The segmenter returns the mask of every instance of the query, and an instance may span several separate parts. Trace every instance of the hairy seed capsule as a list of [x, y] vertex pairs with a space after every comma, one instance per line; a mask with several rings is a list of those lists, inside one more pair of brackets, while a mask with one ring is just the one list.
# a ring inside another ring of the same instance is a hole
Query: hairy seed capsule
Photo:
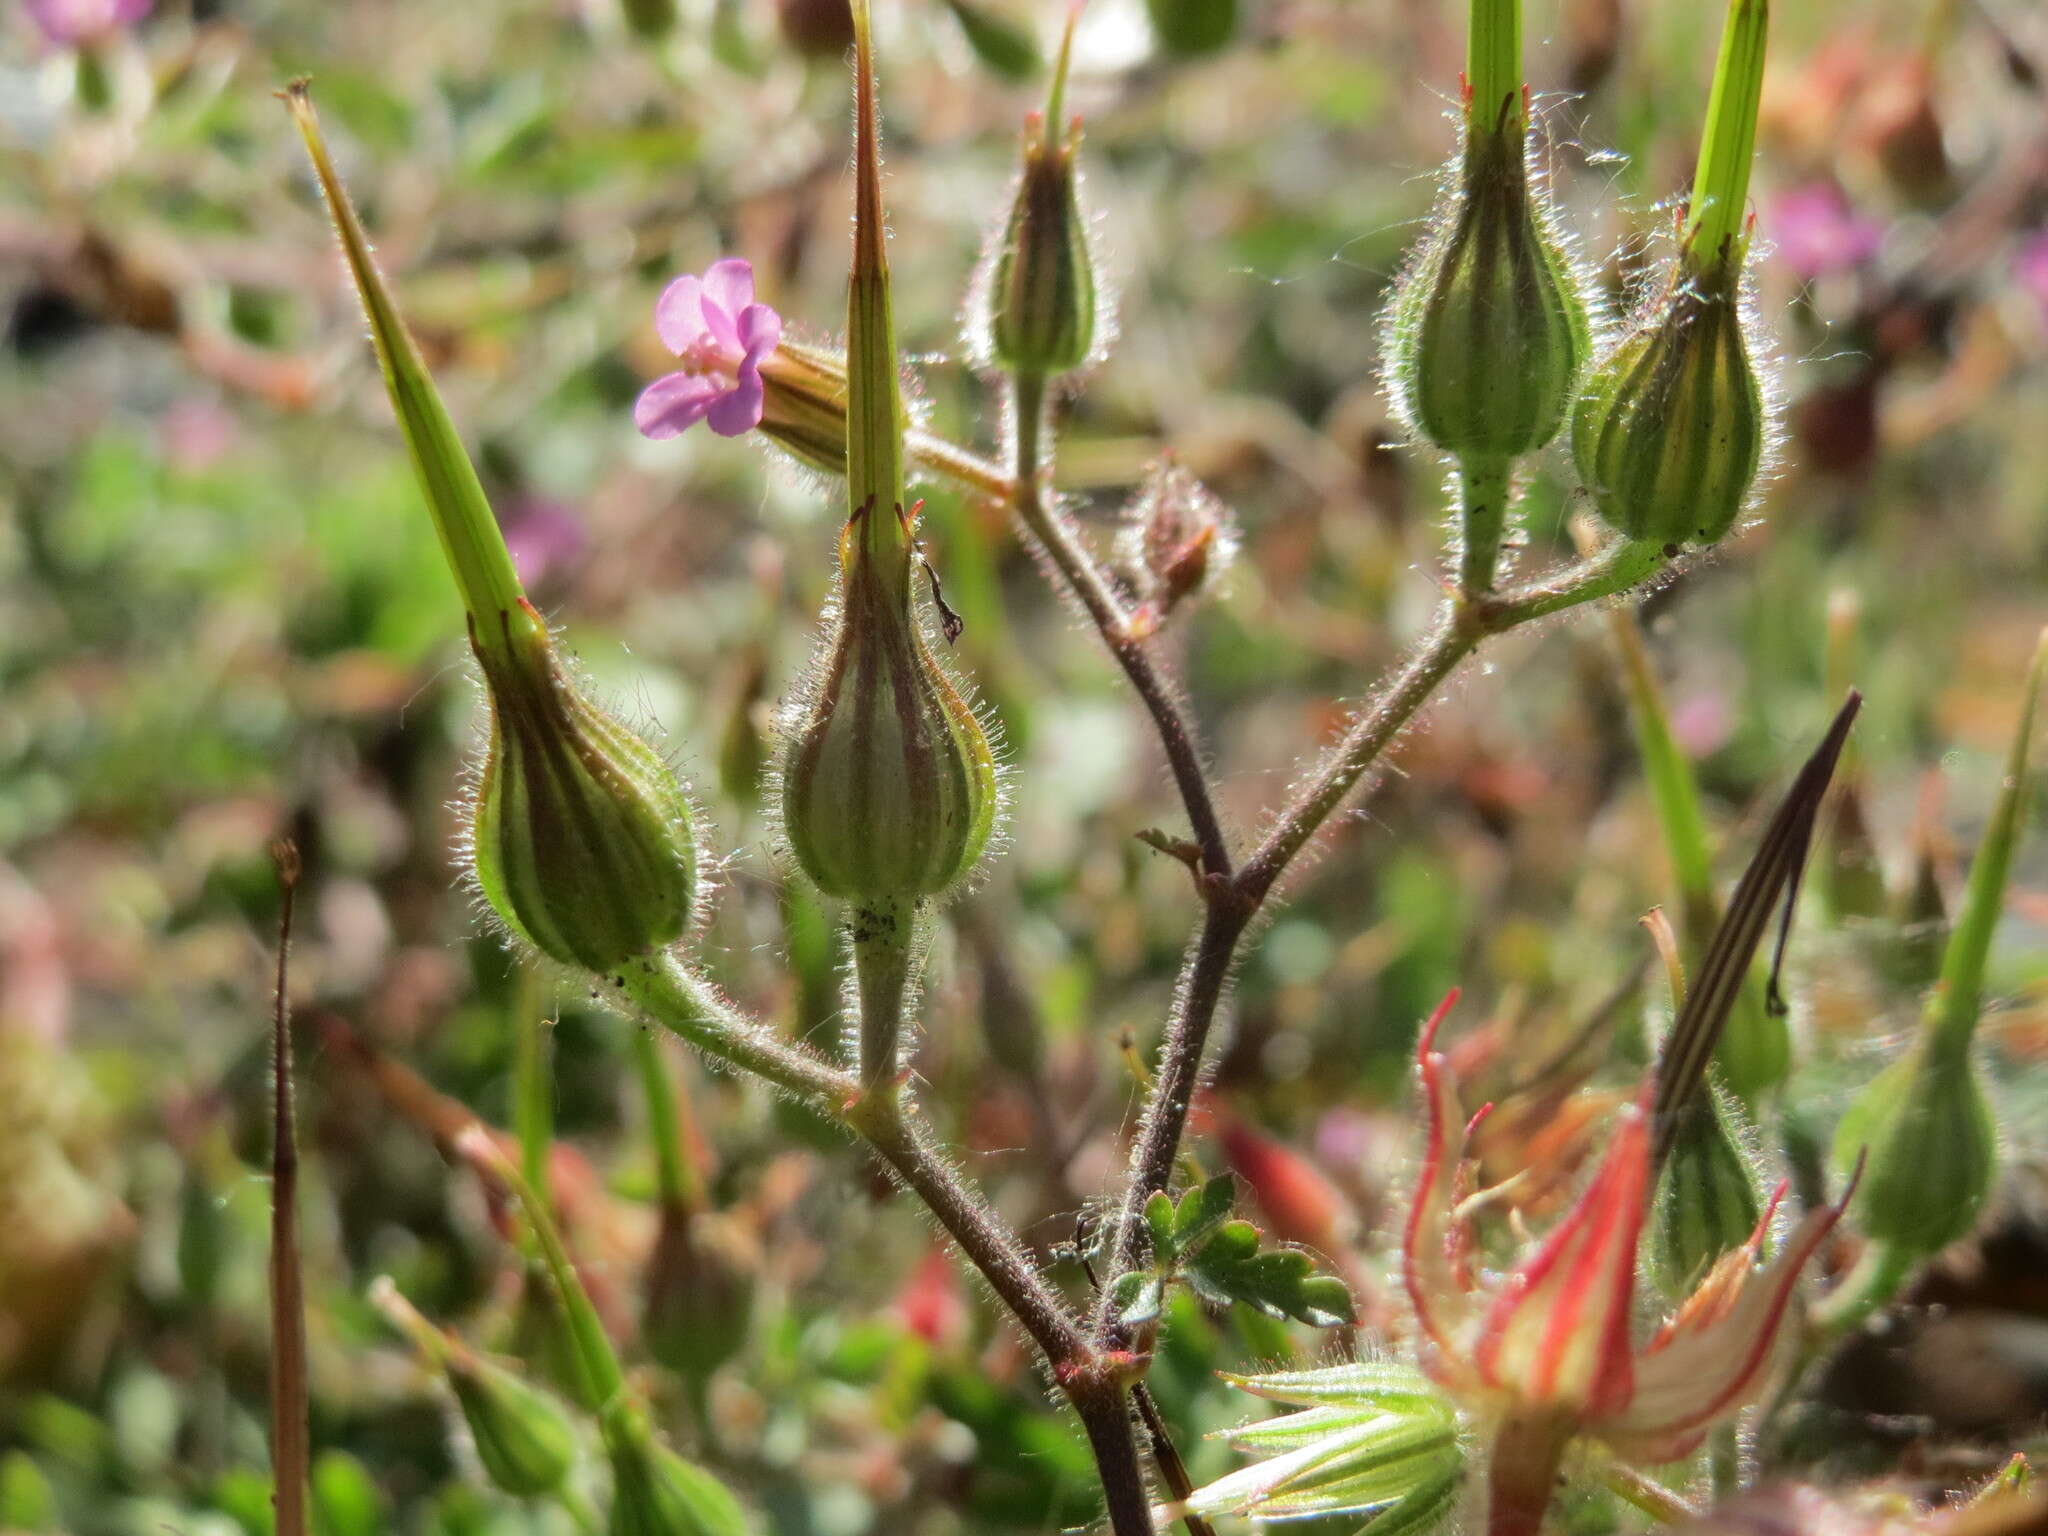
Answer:
[[[782, 800], [784, 828], [799, 866], [825, 893], [871, 908], [938, 895], [971, 871], [987, 844], [999, 798], [991, 743], [975, 714], [932, 652], [911, 604], [907, 519], [898, 511], [856, 515], [842, 532], [838, 614], [814, 693], [792, 734], [785, 759]], [[861, 524], [875, 514], [902, 519], [901, 554], [869, 552]]]
[[1565, 257], [1529, 172], [1526, 134], [1519, 123], [1519, 102], [1510, 98], [1500, 124], [1468, 123], [1454, 192], [1438, 216], [1438, 226], [1396, 293], [1389, 353], [1396, 396], [1419, 434], [1447, 453], [1479, 460], [1509, 460], [1532, 452], [1556, 436], [1590, 345], [1588, 311], [1580, 276]]
[[1877, 1077], [1844, 1116], [1837, 1131], [1834, 1150], [1836, 1163], [1846, 1169], [1867, 1151], [1868, 1160], [1855, 1211], [1859, 1226], [1870, 1238], [1912, 1258], [1930, 1256], [1970, 1231], [1993, 1184], [1996, 1159], [1996, 1121], [1968, 1052], [1945, 1048], [1925, 1039]]
[[1056, 126], [1034, 114], [1025, 127], [1022, 170], [1011, 212], [990, 258], [987, 304], [988, 351], [996, 362], [1011, 371], [1055, 378], [1086, 364], [1096, 337], [1098, 296], [1086, 222], [1079, 203], [1075, 160], [1079, 143], [1078, 126], [1062, 142], [1056, 139]]
[[615, 1406], [607, 1417], [604, 1434], [613, 1476], [613, 1495], [608, 1524], [609, 1536], [748, 1536], [749, 1525], [737, 1500], [715, 1477], [655, 1442], [644, 1420]]
[[564, 671], [539, 615], [522, 602], [523, 622], [508, 616], [505, 645], [474, 647], [482, 665], [491, 708], [490, 744], [478, 787], [471, 832], [476, 878], [487, 903], [515, 932], [552, 960], [601, 972], [667, 945], [683, 935], [691, 920], [696, 889], [696, 852], [687, 797], [672, 771], [644, 739], [592, 702]]
[[746, 1345], [760, 1270], [759, 1255], [732, 1218], [676, 1204], [665, 1206], [645, 1278], [645, 1309], [641, 1331], [649, 1352], [661, 1364], [689, 1378], [704, 1379]]
[[448, 1380], [471, 1436], [479, 1465], [497, 1488], [516, 1497], [539, 1497], [559, 1488], [576, 1462], [577, 1435], [565, 1411], [554, 1399], [507, 1370], [465, 1352], [450, 1355], [445, 1365]]
[[1655, 1193], [1649, 1234], [1649, 1270], [1660, 1290], [1674, 1299], [1689, 1295], [1723, 1254], [1742, 1247], [1754, 1231], [1760, 1212], [1757, 1190], [1730, 1121], [1737, 1112], [1717, 1088], [1703, 1087], [1684, 1107]]
[[1730, 530], [1746, 503], [1759, 471], [1766, 429], [1765, 403], [1745, 330], [1738, 262], [1725, 254], [1702, 270], [1686, 255], [1661, 301], [1592, 373], [1574, 410], [1570, 440], [1577, 469], [1602, 520], [1626, 537], [1671, 545], [1716, 543]]

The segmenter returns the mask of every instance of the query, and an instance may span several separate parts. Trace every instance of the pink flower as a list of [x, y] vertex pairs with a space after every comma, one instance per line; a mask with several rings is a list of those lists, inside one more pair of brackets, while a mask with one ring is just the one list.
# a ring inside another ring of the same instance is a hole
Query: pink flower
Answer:
[[674, 437], [703, 419], [721, 436], [736, 437], [761, 424], [765, 394], [759, 366], [780, 343], [782, 323], [777, 311], [755, 301], [752, 265], [744, 259], [726, 258], [712, 264], [701, 277], [685, 274], [672, 281], [660, 296], [655, 309], [655, 326], [662, 341], [684, 363], [681, 370], [656, 379], [643, 391], [635, 405], [635, 422], [643, 435], [656, 440]]
[[1403, 1280], [1423, 1334], [1423, 1367], [1468, 1412], [1551, 1412], [1631, 1460], [1662, 1463], [1691, 1453], [1713, 1424], [1737, 1412], [1761, 1390], [1778, 1360], [1801, 1270], [1841, 1216], [1841, 1204], [1811, 1213], [1794, 1228], [1768, 1263], [1760, 1262], [1777, 1198], [1744, 1248], [1728, 1253], [1662, 1328], [1638, 1345], [1632, 1329], [1638, 1246], [1654, 1181], [1648, 1108], [1642, 1101], [1623, 1112], [1601, 1165], [1570, 1211], [1502, 1277], [1474, 1274], [1470, 1200], [1460, 1186], [1467, 1136], [1486, 1110], [1466, 1123], [1451, 1066], [1432, 1046], [1455, 993], [1424, 1027], [1417, 1061], [1428, 1112], [1428, 1139], [1403, 1244]]
[[2022, 246], [2014, 262], [2014, 274], [2023, 290], [2029, 293], [2040, 306], [2044, 320], [2048, 322], [2048, 229], [2043, 229], [2030, 236]]
[[1815, 181], [1780, 194], [1773, 202], [1764, 222], [1776, 246], [1777, 257], [1806, 281], [1861, 265], [1875, 255], [1883, 240], [1884, 228], [1878, 220], [1854, 212], [1838, 187], [1829, 181]]
[[154, 0], [25, 0], [28, 14], [50, 43], [59, 47], [73, 47], [94, 42], [136, 24], [150, 12]]

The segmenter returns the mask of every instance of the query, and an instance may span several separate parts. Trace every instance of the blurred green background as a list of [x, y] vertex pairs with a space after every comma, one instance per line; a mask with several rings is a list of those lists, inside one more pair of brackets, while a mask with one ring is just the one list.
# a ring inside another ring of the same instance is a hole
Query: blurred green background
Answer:
[[[796, 1030], [830, 1038], [838, 985], [823, 919], [783, 885], [745, 771], [777, 698], [806, 661], [830, 571], [838, 496], [739, 440], [640, 440], [630, 402], [664, 363], [650, 311], [668, 277], [740, 253], [796, 336], [830, 339], [844, 301], [848, 84], [831, 0], [691, 0], [658, 38], [602, 0], [448, 6], [295, 0], [167, 0], [77, 50], [16, 4], [0, 16], [0, 1470], [0, 1528], [253, 1534], [264, 1525], [265, 1020], [277, 895], [267, 845], [289, 834], [309, 866], [292, 973], [302, 1039], [316, 1444], [327, 1531], [507, 1532], [556, 1526], [482, 1491], [427, 1377], [361, 1299], [385, 1272], [432, 1317], [503, 1347], [520, 1319], [520, 1267], [474, 1180], [436, 1151], [456, 1104], [505, 1125], [520, 1032], [552, 1021], [557, 1197], [602, 1299], [629, 1340], [653, 1226], [651, 1166], [619, 1022], [510, 964], [456, 885], [453, 800], [476, 725], [456, 605], [276, 86], [310, 72], [339, 161], [536, 592], [597, 681], [667, 730], [727, 857], [709, 956], [733, 993]], [[1645, 605], [1653, 651], [1733, 868], [1847, 679], [1868, 694], [1857, 769], [1892, 898], [1880, 915], [1839, 923], [1813, 901], [1793, 956], [1797, 1029], [1822, 1069], [1804, 1106], [1824, 1123], [1913, 1015], [1912, 922], [1940, 924], [1993, 794], [2048, 576], [2048, 12], [1999, 0], [1858, 0], [1778, 18], [1757, 173], [1758, 305], [1776, 347], [1788, 427], [1762, 520]], [[1121, 336], [1064, 416], [1060, 479], [1105, 549], [1147, 461], [1170, 450], [1238, 512], [1244, 547], [1212, 601], [1169, 633], [1232, 819], [1253, 829], [1306, 753], [1416, 635], [1436, 596], [1442, 470], [1401, 443], [1376, 383], [1378, 310], [1450, 152], [1462, 8], [1432, 0], [1247, 0], [1214, 51], [1166, 47], [1176, 1], [1094, 0], [1080, 27], [1071, 94]], [[1671, 894], [1600, 617], [1496, 644], [1303, 872], [1245, 964], [1196, 1158], [1243, 1172], [1276, 1232], [1320, 1247], [1364, 1285], [1408, 1154], [1403, 1069], [1416, 1018], [1457, 982], [1471, 1018], [1539, 1041], [1571, 1032], [1637, 961], [1639, 912]], [[928, 487], [930, 549], [967, 627], [957, 652], [1006, 729], [1014, 810], [1005, 855], [941, 931], [919, 1068], [934, 1115], [1029, 1241], [1050, 1254], [1108, 1181], [1194, 906], [1183, 871], [1133, 837], [1179, 815], [1140, 714], [998, 515]], [[924, 1223], [830, 1135], [676, 1053], [695, 1151], [752, 1310], [698, 1415], [663, 1386], [666, 1423], [790, 1535], [1058, 1529], [1090, 1515], [1089, 1458], [984, 1297], [940, 1260]], [[1063, 7], [889, 2], [878, 16], [898, 319], [935, 429], [993, 452], [992, 394], [963, 362], [958, 316]], [[1707, 7], [1637, 0], [1533, 0], [1527, 28], [1558, 197], [1581, 253], [1622, 289], [1689, 173], [1718, 20]], [[1902, 1441], [1865, 1421], [1908, 1405], [1943, 1456], [2012, 1439], [2045, 1402], [2042, 1367], [1934, 1384], [1905, 1347], [1832, 1376], [1831, 1453], [1896, 1466]], [[2048, 852], [2025, 847], [1992, 981], [2010, 1003], [1987, 1028], [2022, 1153], [2048, 1128], [2035, 1065], [2048, 1047]], [[1197, 1434], [1242, 1416], [1211, 1372], [1328, 1341], [1190, 1308], [1155, 1379], [1199, 1477], [1230, 1464]], [[1942, 1298], [2008, 1328], [1993, 1358], [2048, 1351], [2034, 1167], [2021, 1157], [1987, 1259]], [[1530, 560], [1569, 550], [1566, 471], [1531, 488]]]

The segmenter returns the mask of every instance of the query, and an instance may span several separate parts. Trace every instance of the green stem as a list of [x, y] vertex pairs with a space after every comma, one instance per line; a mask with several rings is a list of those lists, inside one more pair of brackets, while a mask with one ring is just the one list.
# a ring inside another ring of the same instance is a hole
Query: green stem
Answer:
[[522, 1174], [538, 1193], [547, 1190], [547, 1165], [553, 1130], [550, 1027], [540, 1003], [541, 981], [537, 965], [521, 960], [517, 969], [513, 1105], [514, 1128], [520, 1146]]
[[1636, 615], [1628, 605], [1618, 605], [1610, 616], [1639, 749], [1680, 895], [1688, 949], [1695, 962], [1718, 919], [1706, 829], [1694, 775], [1670, 728], [1668, 715]]
[[592, 1391], [594, 1404], [601, 1410], [616, 1402], [626, 1387], [621, 1365], [545, 1202], [479, 1124], [463, 1134], [460, 1144], [467, 1155], [488, 1166], [511, 1187], [521, 1206], [558, 1293], [585, 1378]]
[[857, 905], [849, 913], [847, 927], [854, 965], [859, 1012], [859, 1070], [864, 1094], [894, 1093], [901, 1065], [902, 1040], [908, 1026], [909, 1000], [914, 987], [918, 942], [919, 909], [915, 901], [881, 901]]
[[1732, 248], [1743, 229], [1764, 69], [1768, 27], [1768, 0], [1729, 0], [1690, 204], [1687, 243], [1701, 261], [1711, 264]]
[[1045, 491], [1044, 440], [1047, 380], [1041, 375], [1021, 373], [1012, 378], [1013, 454], [1012, 507], [1028, 534], [1038, 544], [1085, 611], [1151, 717], [1201, 854], [1201, 873], [1225, 877], [1232, 872], [1232, 855], [1213, 801], [1200, 748], [1178, 693], [1164, 678], [1143, 641], [1132, 636], [1122, 602]]
[[1522, 45], [1520, 0], [1470, 0], [1466, 80], [1471, 102], [1471, 118], [1475, 125], [1490, 130], [1506, 121], [1519, 130], [1521, 125]]
[[1467, 598], [1476, 597], [1492, 589], [1499, 563], [1511, 493], [1512, 460], [1470, 457], [1459, 460], [1458, 469], [1461, 506], [1460, 590]]
[[1913, 1254], [1892, 1244], [1872, 1240], [1842, 1282], [1816, 1307], [1812, 1317], [1808, 1361], [1896, 1297], [1916, 1266]]
[[1602, 1485], [1639, 1511], [1664, 1524], [1678, 1524], [1698, 1519], [1700, 1512], [1677, 1493], [1623, 1463], [1607, 1459], [1600, 1465], [1596, 1474]]
[[2048, 667], [2048, 631], [2044, 631], [2027, 674], [2021, 712], [2009, 750], [2003, 780], [1989, 823], [1972, 862], [1961, 915], [1944, 954], [1940, 977], [1926, 1007], [1925, 1026], [1930, 1046], [1955, 1057], [1966, 1053], [1981, 1012], [1984, 975], [1992, 939], [2001, 919], [2011, 863], [2027, 798], [2028, 762], [2038, 699]]
[[648, 1129], [656, 1154], [657, 1185], [662, 1205], [680, 1210], [692, 1210], [700, 1203], [701, 1189], [684, 1150], [676, 1088], [663, 1055], [660, 1041], [647, 1027], [633, 1027], [631, 1049], [645, 1104]]
[[1716, 1501], [1726, 1500], [1739, 1491], [1741, 1478], [1741, 1457], [1737, 1426], [1733, 1421], [1716, 1425], [1710, 1433], [1708, 1443], [1709, 1477]]

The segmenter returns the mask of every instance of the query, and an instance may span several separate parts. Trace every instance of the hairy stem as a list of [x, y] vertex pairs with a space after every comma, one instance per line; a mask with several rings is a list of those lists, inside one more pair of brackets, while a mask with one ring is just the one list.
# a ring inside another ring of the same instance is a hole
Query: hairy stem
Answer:
[[862, 1096], [858, 1078], [781, 1039], [720, 996], [713, 986], [667, 955], [638, 962], [618, 978], [626, 1000], [649, 1019], [672, 1030], [714, 1058], [767, 1079], [816, 1110], [860, 1135], [923, 1201], [1048, 1358], [1061, 1383], [1092, 1378], [1098, 1360], [1078, 1322], [1040, 1274], [1016, 1237], [943, 1154], [928, 1126], [895, 1095]]
[[[1442, 682], [1485, 638], [1571, 607], [1612, 595], [1638, 583], [1668, 558], [1659, 546], [1619, 542], [1549, 578], [1478, 598], [1449, 600], [1426, 637], [1389, 684], [1306, 776], [1292, 801], [1234, 876], [1213, 892], [1200, 929], [1186, 952], [1154, 1077], [1118, 1205], [1110, 1274], [1118, 1277], [1142, 1262], [1143, 1207], [1153, 1192], [1168, 1188], [1209, 1037], [1241, 937], [1281, 876], [1403, 730], [1434, 697]], [[1110, 1344], [1121, 1334], [1106, 1298], [1113, 1292], [1113, 1278], [1094, 1312], [1097, 1340]]]
[[658, 1038], [646, 1028], [633, 1028], [631, 1049], [646, 1105], [648, 1131], [655, 1148], [658, 1193], [664, 1206], [687, 1211], [697, 1205], [700, 1193], [694, 1173], [684, 1153], [676, 1091]]
[[1151, 1504], [1137, 1450], [1126, 1392], [1120, 1384], [1109, 1383], [1070, 1395], [1093, 1450], [1103, 1488], [1106, 1513], [1115, 1536], [1153, 1536]]
[[1013, 380], [1014, 436], [1012, 505], [1019, 520], [1044, 551], [1087, 614], [1153, 719], [1200, 853], [1203, 874], [1228, 877], [1233, 867], [1229, 847], [1214, 805], [1199, 747], [1182, 702], [1161, 674], [1145, 644], [1133, 636], [1119, 596], [1047, 496], [1044, 484], [1043, 443], [1046, 408], [1046, 382], [1042, 376], [1020, 375]]
[[914, 901], [883, 901], [858, 906], [848, 915], [848, 935], [853, 958], [859, 1013], [859, 1068], [863, 1092], [870, 1094], [890, 1092], [899, 1073], [909, 997], [915, 981], [918, 913]]
[[1512, 461], [1469, 457], [1458, 461], [1461, 525], [1460, 590], [1468, 598], [1476, 598], [1492, 589], [1497, 573], [1512, 493]]
[[1678, 1524], [1698, 1519], [1701, 1512], [1679, 1494], [1621, 1462], [1609, 1460], [1599, 1467], [1597, 1474], [1599, 1481], [1612, 1492], [1638, 1510], [1663, 1524]]

